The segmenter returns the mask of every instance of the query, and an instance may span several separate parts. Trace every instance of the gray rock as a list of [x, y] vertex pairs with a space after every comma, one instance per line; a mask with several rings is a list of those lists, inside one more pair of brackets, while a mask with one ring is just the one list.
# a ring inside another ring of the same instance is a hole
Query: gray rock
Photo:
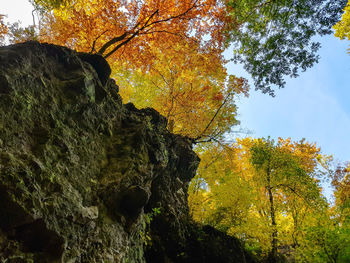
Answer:
[[195, 174], [199, 159], [192, 149], [191, 141], [187, 138], [169, 133], [166, 128], [167, 120], [153, 109], [137, 109], [131, 104], [123, 105], [115, 81], [109, 78], [110, 70], [107, 62], [101, 56], [78, 53], [63, 47], [35, 42], [19, 44], [0, 48], [0, 248], [0, 262], [68, 262], [72, 263], [91, 262], [244, 262], [222, 260], [219, 255], [211, 261], [210, 250], [204, 249], [203, 242], [225, 240], [224, 244], [234, 260], [244, 258], [239, 241], [212, 231], [208, 234], [192, 222], [188, 213], [187, 196], [188, 184]]

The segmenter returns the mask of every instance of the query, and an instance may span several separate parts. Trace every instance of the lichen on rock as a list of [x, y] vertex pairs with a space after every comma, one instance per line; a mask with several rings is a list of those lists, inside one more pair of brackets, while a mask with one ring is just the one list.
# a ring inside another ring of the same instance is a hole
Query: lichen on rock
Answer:
[[[123, 104], [114, 80], [109, 78], [110, 70], [107, 62], [101, 56], [78, 53], [67, 48], [32, 41], [0, 48], [0, 258], [0, 262], [62, 262], [66, 263], [91, 262], [243, 262], [248, 258], [238, 241], [214, 230], [197, 226], [189, 217], [187, 201], [188, 184], [194, 175], [200, 159], [192, 150], [191, 139], [167, 132], [167, 120], [152, 108], [137, 109], [131, 104]], [[206, 246], [211, 244], [218, 245], [222, 239], [223, 250], [232, 253], [230, 260], [207, 250]], [[160, 212], [145, 223], [145, 218], [156, 209]]]

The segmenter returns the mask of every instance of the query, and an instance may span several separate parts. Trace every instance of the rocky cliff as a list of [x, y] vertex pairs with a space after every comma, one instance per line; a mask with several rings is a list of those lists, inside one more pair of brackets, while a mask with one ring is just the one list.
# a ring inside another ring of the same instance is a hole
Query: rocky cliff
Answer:
[[62, 262], [66, 263], [87, 262], [244, 262], [250, 261], [238, 240], [227, 236], [210, 227], [204, 227], [194, 224], [189, 217], [187, 201], [188, 184], [195, 173], [199, 160], [191, 147], [191, 141], [187, 138], [169, 133], [166, 129], [167, 120], [153, 109], [137, 109], [131, 104], [123, 105], [114, 80], [109, 78], [110, 69], [106, 61], [100, 56], [80, 53], [62, 47], [34, 42], [29, 42], [0, 48], [0, 262], [12, 263], [31, 262]]

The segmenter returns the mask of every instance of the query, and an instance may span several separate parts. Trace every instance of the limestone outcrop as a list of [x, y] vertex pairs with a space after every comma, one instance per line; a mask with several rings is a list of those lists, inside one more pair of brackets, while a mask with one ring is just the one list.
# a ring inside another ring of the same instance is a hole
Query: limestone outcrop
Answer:
[[131, 104], [123, 104], [118, 92], [119, 88], [111, 77], [108, 63], [100, 56], [81, 53], [63, 47], [35, 42], [19, 44], [0, 48], [0, 262], [12, 263], [31, 262], [62, 262], [66, 263], [95, 262], [252, 262], [239, 241], [207, 226], [198, 226], [190, 219], [187, 202], [188, 185], [196, 170], [200, 158], [192, 151], [191, 139], [167, 132], [167, 120], [152, 108], [137, 109]]

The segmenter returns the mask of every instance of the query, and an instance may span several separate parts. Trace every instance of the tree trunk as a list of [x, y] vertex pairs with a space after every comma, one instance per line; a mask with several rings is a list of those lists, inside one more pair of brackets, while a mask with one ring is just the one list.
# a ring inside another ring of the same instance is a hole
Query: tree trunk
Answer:
[[272, 191], [270, 173], [270, 169], [268, 169], [267, 172], [267, 186], [266, 188], [268, 192], [270, 205], [270, 213], [272, 229], [272, 236], [271, 234], [272, 239], [271, 243], [272, 247], [268, 257], [268, 262], [271, 263], [276, 263], [277, 261], [277, 246], [278, 242], [277, 235], [277, 226], [276, 222], [275, 213], [274, 200]]

